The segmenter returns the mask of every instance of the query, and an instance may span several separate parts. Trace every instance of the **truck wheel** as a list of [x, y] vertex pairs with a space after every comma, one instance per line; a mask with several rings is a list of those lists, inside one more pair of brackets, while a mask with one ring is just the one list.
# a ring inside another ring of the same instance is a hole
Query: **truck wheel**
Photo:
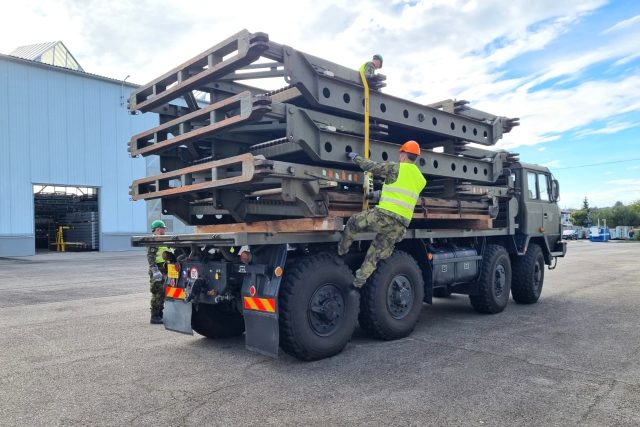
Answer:
[[480, 277], [477, 282], [478, 294], [469, 296], [472, 307], [478, 312], [486, 314], [494, 314], [503, 311], [508, 302], [511, 285], [511, 267], [509, 255], [503, 247], [498, 245], [488, 245], [484, 253], [481, 270]]
[[303, 360], [316, 360], [332, 356], [342, 351], [351, 337], [356, 325], [359, 302], [359, 293], [349, 290], [354, 278], [351, 271], [340, 258], [327, 253], [321, 253], [298, 259], [294, 266], [289, 269], [281, 285], [279, 295], [279, 315], [280, 345], [286, 353]]
[[359, 321], [361, 328], [370, 336], [377, 339], [390, 340], [401, 338], [411, 334], [418, 320], [422, 307], [424, 296], [424, 284], [421, 271], [413, 257], [403, 251], [395, 251], [392, 256], [380, 262], [376, 271], [364, 286], [361, 292], [361, 303]]
[[451, 296], [452, 292], [446, 287], [440, 287], [438, 288], [434, 288], [433, 291], [433, 297], [440, 298], [447, 298]]
[[193, 330], [199, 334], [209, 338], [224, 338], [238, 336], [244, 332], [245, 328], [243, 316], [239, 313], [235, 311], [227, 304], [222, 304], [214, 305], [201, 303], [192, 307], [192, 314], [191, 325]]
[[537, 302], [541, 294], [544, 278], [544, 268], [545, 264], [542, 250], [540, 246], [536, 244], [530, 244], [525, 255], [516, 257], [512, 260], [513, 264], [513, 281], [511, 291], [512, 296], [515, 302], [521, 304], [531, 304]]

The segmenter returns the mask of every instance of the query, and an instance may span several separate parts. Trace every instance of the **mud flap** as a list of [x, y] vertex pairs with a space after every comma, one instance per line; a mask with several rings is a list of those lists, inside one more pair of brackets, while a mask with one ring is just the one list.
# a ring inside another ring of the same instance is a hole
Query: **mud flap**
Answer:
[[265, 355], [276, 358], [278, 357], [279, 345], [279, 332], [278, 315], [265, 313], [254, 311], [245, 310], [244, 318], [245, 324], [245, 345], [247, 349]]
[[163, 322], [166, 330], [169, 330], [186, 334], [193, 335], [193, 331], [191, 326], [192, 308], [192, 303], [179, 299], [170, 299], [166, 298], [164, 303]]
[[[284, 268], [287, 254], [287, 245], [263, 246], [259, 251], [252, 253], [255, 267], [263, 267], [254, 269], [247, 268], [247, 274], [244, 279], [242, 289], [242, 297], [256, 297], [269, 299], [273, 301], [275, 310], [271, 312], [264, 310], [244, 309], [243, 313], [245, 325], [245, 344], [247, 349], [272, 357], [278, 357], [279, 347], [279, 337], [278, 294], [282, 275], [275, 275], [276, 267]], [[250, 289], [255, 286], [255, 295], [251, 294]]]

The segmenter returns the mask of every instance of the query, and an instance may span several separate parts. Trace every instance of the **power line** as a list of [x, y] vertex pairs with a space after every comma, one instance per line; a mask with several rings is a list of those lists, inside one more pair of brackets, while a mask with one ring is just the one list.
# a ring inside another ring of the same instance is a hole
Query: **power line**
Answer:
[[621, 163], [633, 161], [640, 161], [640, 158], [632, 158], [634, 159], [618, 160], [616, 161], [602, 162], [590, 164], [581, 165], [565, 167], [559, 167], [553, 168], [553, 167], [550, 169], [557, 170], [572, 169], [579, 168], [597, 166], [604, 165]]

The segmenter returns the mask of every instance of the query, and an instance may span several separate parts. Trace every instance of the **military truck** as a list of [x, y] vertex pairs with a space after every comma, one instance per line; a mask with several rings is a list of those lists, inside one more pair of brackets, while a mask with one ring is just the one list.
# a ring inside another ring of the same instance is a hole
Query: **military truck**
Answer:
[[[130, 111], [159, 113], [160, 125], [132, 137], [128, 147], [132, 156], [159, 156], [161, 174], [137, 179], [130, 188], [133, 200], [161, 200], [162, 214], [173, 215], [196, 229], [192, 234], [133, 237], [134, 246], [166, 245], [175, 248], [175, 254], [167, 254], [167, 266], [164, 323], [167, 330], [191, 334], [195, 332], [213, 339], [243, 335], [248, 349], [275, 357], [283, 351], [306, 361], [337, 355], [346, 346], [357, 324], [373, 339], [397, 340], [412, 333], [425, 303], [431, 304], [433, 298], [465, 293], [476, 312], [494, 314], [503, 311], [511, 296], [517, 304], [537, 303], [543, 287], [545, 267], [554, 268], [558, 257], [566, 255], [566, 243], [561, 240], [559, 185], [547, 168], [521, 162], [516, 153], [487, 149], [519, 123], [518, 119], [496, 116], [470, 107], [466, 101], [446, 100], [427, 105], [384, 94], [385, 76], [381, 74], [368, 81], [354, 70], [271, 41], [267, 34], [243, 30], [131, 93]], [[395, 161], [400, 144], [410, 139], [419, 142], [423, 152], [416, 163], [429, 182], [416, 204], [413, 220], [391, 257], [381, 262], [360, 293], [352, 289], [353, 272], [360, 264], [374, 236], [361, 234], [348, 255], [340, 258], [335, 250], [347, 217], [374, 204], [368, 197], [383, 184], [360, 170], [345, 155], [356, 151], [375, 161]]]

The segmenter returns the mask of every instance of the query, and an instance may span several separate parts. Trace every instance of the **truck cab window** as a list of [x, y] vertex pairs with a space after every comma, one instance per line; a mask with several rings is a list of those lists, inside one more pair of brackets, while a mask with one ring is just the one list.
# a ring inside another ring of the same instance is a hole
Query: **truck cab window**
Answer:
[[537, 184], [537, 174], [533, 172], [527, 172], [527, 180], [528, 198], [532, 200], [537, 200], [538, 198], [537, 187], [536, 182]]
[[543, 174], [538, 174], [538, 182], [539, 186], [540, 200], [545, 201], [550, 201], [550, 199], [548, 189], [548, 179], [547, 175]]

